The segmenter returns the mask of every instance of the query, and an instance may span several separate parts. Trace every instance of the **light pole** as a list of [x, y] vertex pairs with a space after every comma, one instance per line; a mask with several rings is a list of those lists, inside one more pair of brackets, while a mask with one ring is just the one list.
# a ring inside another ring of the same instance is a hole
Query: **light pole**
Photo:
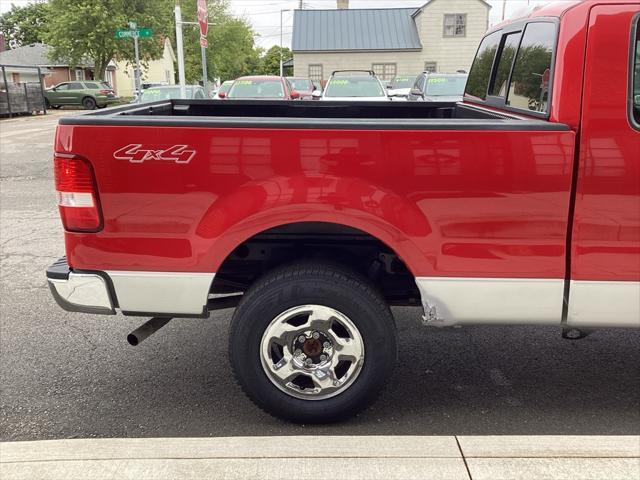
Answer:
[[280, 77], [283, 77], [283, 23], [283, 13], [286, 12], [293, 11], [290, 9], [281, 9], [280, 12]]

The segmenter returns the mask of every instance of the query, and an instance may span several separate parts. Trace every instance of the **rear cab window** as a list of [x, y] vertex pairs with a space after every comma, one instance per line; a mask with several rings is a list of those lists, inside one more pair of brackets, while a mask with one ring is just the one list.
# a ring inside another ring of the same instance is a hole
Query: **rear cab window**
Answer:
[[484, 103], [490, 106], [537, 116], [548, 117], [551, 96], [551, 82], [558, 23], [552, 20], [536, 19], [524, 24], [506, 26], [508, 30], [495, 32], [487, 36], [481, 44], [471, 69], [465, 92], [466, 99], [476, 103]]
[[640, 129], [640, 14], [634, 16], [631, 39], [630, 70], [629, 115], [631, 123], [636, 129]]

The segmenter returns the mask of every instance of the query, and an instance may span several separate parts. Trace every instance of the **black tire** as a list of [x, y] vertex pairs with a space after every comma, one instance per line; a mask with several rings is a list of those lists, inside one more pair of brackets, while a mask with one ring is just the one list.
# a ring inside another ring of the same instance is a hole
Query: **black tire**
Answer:
[[86, 97], [82, 100], [82, 104], [85, 109], [90, 110], [94, 110], [97, 106], [96, 100], [90, 97]]
[[[313, 262], [303, 262], [273, 270], [257, 281], [245, 294], [234, 314], [230, 327], [229, 350], [231, 364], [238, 383], [253, 402], [267, 412], [279, 418], [298, 423], [327, 423], [342, 420], [353, 415], [372, 403], [391, 375], [396, 362], [397, 346], [395, 323], [390, 310], [381, 294], [361, 275], [343, 267], [327, 263]], [[297, 398], [285, 392], [274, 384], [267, 375], [261, 361], [261, 342], [264, 333], [273, 320], [287, 310], [302, 305], [322, 305], [336, 310], [347, 316], [359, 331], [366, 354], [360, 372], [351, 384], [330, 398], [312, 400]]]

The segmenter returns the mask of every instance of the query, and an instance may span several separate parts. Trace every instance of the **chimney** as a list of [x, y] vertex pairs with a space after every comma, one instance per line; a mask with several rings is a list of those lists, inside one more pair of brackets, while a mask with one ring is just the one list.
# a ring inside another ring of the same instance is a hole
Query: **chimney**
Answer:
[[337, 8], [340, 9], [348, 9], [349, 7], [349, 0], [337, 0]]

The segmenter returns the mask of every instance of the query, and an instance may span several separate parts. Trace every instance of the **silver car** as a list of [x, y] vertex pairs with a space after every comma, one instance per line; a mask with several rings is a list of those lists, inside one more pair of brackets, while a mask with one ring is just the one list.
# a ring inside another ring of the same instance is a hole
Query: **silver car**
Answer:
[[425, 72], [417, 77], [411, 89], [407, 98], [408, 101], [456, 102], [462, 100], [468, 75], [467, 73], [444, 74]]
[[381, 83], [373, 71], [363, 70], [343, 70], [341, 71], [334, 71], [330, 77], [320, 97], [320, 100], [331, 101], [389, 101], [386, 90]]

